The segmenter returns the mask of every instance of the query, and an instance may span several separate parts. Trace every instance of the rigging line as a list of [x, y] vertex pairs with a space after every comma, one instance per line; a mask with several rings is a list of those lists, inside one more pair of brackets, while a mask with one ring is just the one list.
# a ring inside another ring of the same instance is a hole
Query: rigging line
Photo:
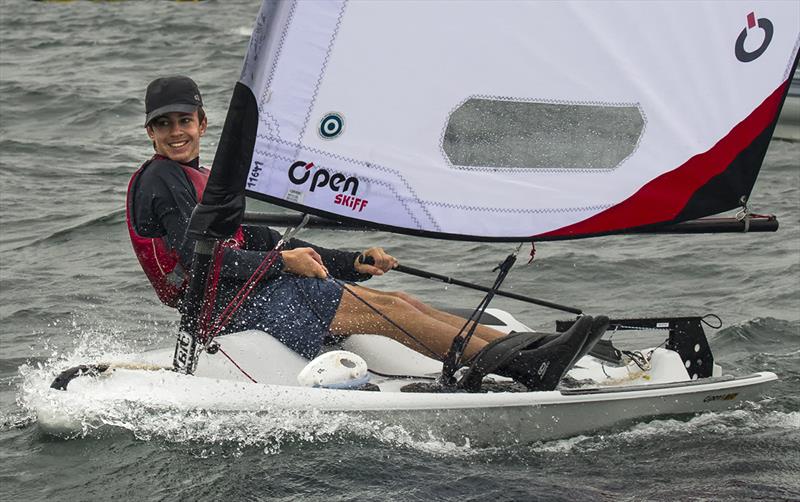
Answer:
[[315, 306], [315, 302], [311, 301], [305, 290], [301, 287], [296, 287], [296, 290], [299, 291], [304, 298], [306, 304], [312, 312], [317, 319], [320, 324], [330, 333], [329, 326], [325, 326], [325, 322], [322, 317], [319, 313]]
[[[442, 376], [441, 382], [446, 385], [454, 385], [454, 374], [463, 362], [463, 355], [468, 344], [477, 328], [478, 323], [475, 322], [465, 336], [461, 338], [460, 333], [454, 339], [443, 362]], [[523, 243], [520, 243], [511, 254], [508, 255], [493, 271], [499, 271], [493, 285], [470, 317], [479, 320], [494, 297], [496, 292], [510, 271], [516, 261], [517, 255]]]
[[[482, 317], [491, 299], [487, 294], [479, 304], [454, 337], [450, 347], [444, 359], [437, 357], [436, 359], [443, 362], [443, 374], [446, 372], [453, 374], [457, 369], [461, 361], [461, 354], [479, 325], [480, 318]], [[371, 256], [366, 256], [362, 254], [358, 258], [359, 263], [363, 263], [374, 265], [374, 260]], [[497, 277], [491, 290], [497, 290], [503, 280]], [[505, 267], [511, 269], [507, 264], [508, 258], [493, 270]], [[408, 333], [400, 328], [405, 334], [419, 343], [421, 343]], [[515, 255], [522, 246], [521, 242], [516, 248]], [[461, 336], [467, 329], [467, 335], [463, 337]]]
[[[721, 328], [723, 323], [721, 318], [715, 314], [707, 314], [701, 318], [700, 321], [707, 326], [713, 329], [717, 329]], [[718, 320], [716, 324], [711, 324], [706, 318], [714, 319]]]
[[[491, 300], [491, 294], [487, 293], [470, 316], [457, 335], [459, 338], [466, 329], [463, 342], [459, 342], [459, 346], [455, 356], [456, 358], [454, 362], [456, 368], [461, 365], [463, 357], [464, 350], [468, 345], [477, 328], [480, 319], [483, 315]], [[499, 283], [496, 279], [492, 289], [495, 289], [499, 287], [501, 280]]]
[[[437, 377], [389, 374], [380, 372], [370, 368], [368, 371], [379, 376], [387, 378], [410, 379], [418, 379], [436, 381]], [[324, 324], [322, 317], [318, 312], [314, 305], [314, 302], [310, 301], [309, 297], [303, 289], [299, 288], [300, 292], [306, 298], [306, 303], [316, 317], [320, 324]], [[428, 350], [431, 350], [411, 335], [395, 324], [396, 327], [402, 331], [408, 336], [416, 341], [422, 346]], [[367, 305], [380, 314], [375, 306]], [[336, 279], [332, 279], [341, 287], [342, 286]], [[384, 317], [389, 323], [393, 322], [385, 316]], [[361, 301], [366, 303], [366, 301], [359, 297]]]
[[280, 252], [272, 250], [265, 257], [245, 284], [239, 290], [232, 300], [228, 304], [209, 329], [208, 328], [209, 335], [208, 342], [219, 334], [231, 320], [233, 316], [252, 292], [269, 269], [275, 262]]
[[[220, 317], [225, 316], [230, 317], [252, 291], [254, 287], [263, 277], [266, 272], [274, 263], [277, 259], [278, 251], [272, 250], [269, 253], [256, 268], [251, 276], [239, 290], [234, 298], [228, 305], [225, 310], [221, 313]], [[238, 302], [235, 306], [233, 302]]]
[[211, 326], [211, 319], [213, 312], [213, 307], [216, 302], [223, 256], [223, 246], [219, 240], [214, 244], [213, 257], [212, 272], [206, 281], [206, 297], [201, 308], [200, 316], [199, 329], [200, 339], [205, 343], [209, 338], [209, 329]]
[[251, 276], [239, 290], [234, 297], [220, 314], [211, 327], [206, 330], [204, 325], [200, 328], [211, 334], [205, 341], [206, 345], [219, 334], [230, 321], [233, 315], [240, 307], [263, 277], [276, 261], [282, 249], [309, 221], [309, 216], [307, 213], [296, 227], [287, 229], [282, 237], [266, 255]]
[[417, 343], [431, 354], [434, 359], [441, 361], [441, 357], [433, 350], [415, 337], [375, 307], [361, 297], [350, 288], [343, 282], [329, 275], [329, 278], [339, 285], [343, 290], [348, 292], [381, 317], [409, 338]]
[[630, 361], [634, 362], [639, 369], [643, 371], [648, 371], [649, 362], [649, 358], [640, 351], [631, 351], [621, 350], [620, 352], [624, 355], [628, 357]]
[[[277, 251], [273, 250], [267, 254], [248, 281], [248, 283], [255, 278], [252, 285], [245, 294], [243, 294], [241, 300], [232, 309], [230, 308], [236, 300], [236, 296], [228, 305], [224, 311], [230, 310], [229, 314], [223, 319], [221, 319], [222, 315], [217, 319], [212, 327], [207, 330], [207, 337], [204, 341], [206, 348], [210, 345], [212, 341], [224, 328], [228, 323], [232, 316], [251, 292], [253, 288], [263, 276], [266, 270], [270, 268], [276, 259]], [[250, 375], [228, 354], [224, 350], [218, 342], [215, 342], [216, 348], [220, 352], [245, 376], [254, 383], [258, 382]], [[237, 293], [237, 297], [242, 293], [247, 285], [247, 282]], [[256, 275], [263, 267], [263, 271], [256, 277]], [[269, 262], [265, 267], [264, 264], [269, 260]], [[202, 325], [200, 329], [206, 329]]]
[[233, 358], [224, 351], [220, 345], [217, 345], [218, 350], [245, 376], [254, 383], [259, 383], [240, 366], [236, 362]]

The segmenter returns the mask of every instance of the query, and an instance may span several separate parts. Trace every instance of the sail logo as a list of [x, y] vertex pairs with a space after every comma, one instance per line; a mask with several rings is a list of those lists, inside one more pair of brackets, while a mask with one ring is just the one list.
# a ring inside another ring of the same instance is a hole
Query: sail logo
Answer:
[[[742, 62], [749, 62], [753, 61], [762, 55], [766, 50], [772, 39], [774, 30], [772, 22], [766, 18], [760, 18], [756, 19], [754, 12], [750, 12], [747, 16], [747, 25], [740, 33], [735, 44], [735, 54], [737, 59]], [[749, 52], [745, 47], [745, 40], [754, 33], [753, 30], [757, 26], [763, 33], [763, 39], [760, 46]]]
[[330, 112], [324, 116], [320, 122], [318, 130], [320, 137], [327, 140], [334, 139], [342, 133], [344, 129], [344, 120], [341, 114], [334, 112]]
[[367, 206], [368, 200], [357, 197], [359, 185], [359, 180], [353, 176], [348, 177], [341, 173], [330, 173], [327, 169], [317, 168], [313, 162], [308, 163], [301, 161], [297, 161], [290, 166], [288, 172], [289, 180], [296, 185], [303, 185], [310, 181], [309, 191], [313, 192], [318, 188], [322, 188], [337, 192], [333, 202], [337, 205], [342, 205], [360, 213]]

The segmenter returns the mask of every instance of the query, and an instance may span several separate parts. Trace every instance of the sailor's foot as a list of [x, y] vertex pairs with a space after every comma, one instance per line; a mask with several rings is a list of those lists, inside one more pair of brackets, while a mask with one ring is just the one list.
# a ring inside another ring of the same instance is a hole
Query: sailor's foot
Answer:
[[509, 335], [493, 340], [466, 364], [469, 366], [459, 382], [459, 387], [472, 392], [480, 391], [482, 381], [485, 376], [508, 363], [511, 359], [525, 350], [534, 348], [547, 343], [549, 335], [543, 333], [523, 332], [513, 332]]
[[[529, 390], [536, 391], [554, 390], [563, 376], [580, 357], [578, 357], [584, 347], [588, 345], [587, 352], [591, 349], [592, 344], [587, 343], [590, 337], [597, 335], [594, 329], [595, 325], [592, 316], [583, 316], [577, 320], [569, 330], [556, 338], [534, 349], [522, 350], [498, 369], [497, 373], [509, 377], [526, 386]], [[601, 328], [604, 322], [600, 322], [597, 327]], [[604, 328], [598, 337], [602, 335]]]
[[[602, 315], [595, 316], [591, 327], [590, 334], [580, 351], [576, 353], [574, 358], [570, 363], [570, 367], [574, 367], [579, 361], [591, 351], [607, 330], [609, 325], [609, 317]], [[562, 334], [546, 334], [539, 343], [532, 346], [526, 347], [532, 349], [558, 339]], [[536, 335], [536, 333], [516, 332], [512, 332], [512, 336], [516, 336], [525, 334], [532, 335]]]
[[590, 332], [588, 337], [578, 353], [570, 363], [570, 368], [574, 367], [583, 357], [587, 355], [602, 337], [608, 328], [609, 324], [609, 317], [602, 315], [594, 316]]

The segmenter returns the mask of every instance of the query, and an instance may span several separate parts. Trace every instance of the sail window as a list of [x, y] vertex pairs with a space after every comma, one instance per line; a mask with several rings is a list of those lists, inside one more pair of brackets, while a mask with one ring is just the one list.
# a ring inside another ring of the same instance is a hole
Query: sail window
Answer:
[[444, 135], [442, 147], [451, 164], [458, 167], [532, 169], [613, 169], [634, 151], [644, 128], [644, 119], [637, 105], [570, 104], [513, 101], [500, 99], [472, 98], [466, 101], [451, 114]]

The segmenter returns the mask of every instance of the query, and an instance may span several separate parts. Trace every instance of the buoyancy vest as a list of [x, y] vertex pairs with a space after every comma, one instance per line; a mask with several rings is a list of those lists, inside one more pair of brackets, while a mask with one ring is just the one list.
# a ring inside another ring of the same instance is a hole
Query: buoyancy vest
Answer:
[[[143, 170], [155, 160], [170, 160], [160, 155], [155, 155], [134, 172], [128, 185], [126, 207], [126, 221], [133, 248], [142, 269], [154, 288], [160, 300], [165, 304], [171, 307], [177, 307], [190, 278], [190, 267], [186, 264], [181, 263], [178, 253], [174, 250], [169, 249], [163, 237], [145, 237], [138, 234], [133, 223], [133, 195], [132, 191], [136, 180]], [[196, 169], [190, 166], [178, 163], [195, 189], [197, 202], [201, 201], [208, 180], [209, 170], [202, 167]], [[242, 248], [244, 243], [244, 236], [240, 226], [232, 238], [224, 243], [228, 247]]]

